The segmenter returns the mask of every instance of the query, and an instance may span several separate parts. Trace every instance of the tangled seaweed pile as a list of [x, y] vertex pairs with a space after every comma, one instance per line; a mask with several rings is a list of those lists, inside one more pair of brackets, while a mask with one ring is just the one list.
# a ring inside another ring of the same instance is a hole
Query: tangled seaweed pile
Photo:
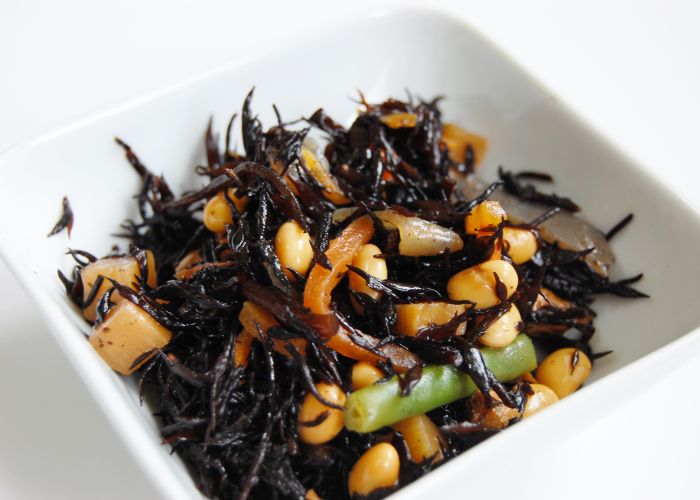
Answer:
[[[642, 276], [615, 283], [586, 263], [590, 248], [564, 248], [554, 239], [545, 240], [537, 228], [559, 212], [579, 209], [570, 199], [543, 194], [523, 182], [548, 180], [542, 174], [501, 172], [501, 179], [472, 199], [460, 187], [484, 154], [485, 141], [443, 122], [436, 102], [390, 100], [374, 106], [362, 100], [362, 111], [348, 130], [319, 110], [303, 122], [287, 124], [281, 120], [266, 131], [251, 110], [252, 91], [245, 101], [241, 115], [244, 153], [229, 150], [233, 119], [228, 126], [223, 153], [210, 125], [206, 132], [207, 165], [196, 169], [207, 181], [205, 187], [176, 198], [165, 180], [147, 169], [124, 141], [118, 141], [143, 184], [137, 196], [141, 220], [125, 222], [122, 234], [132, 242], [128, 255], [114, 258], [137, 264], [136, 280], [122, 280], [106, 272], [89, 281], [87, 269], [104, 260], [73, 250], [77, 265], [71, 278], [60, 275], [71, 298], [86, 311], [92, 309], [96, 330], [90, 340], [99, 352], [106, 347], [106, 325], [113, 310], [126, 301], [148, 314], [163, 342], [129, 359], [124, 374], [138, 369], [141, 386], [155, 392], [164, 440], [186, 461], [204, 495], [219, 498], [348, 498], [351, 493], [381, 498], [523, 417], [535, 383], [529, 367], [521, 377], [499, 380], [484, 354], [482, 339], [493, 325], [517, 308], [518, 320], [511, 328], [534, 339], [540, 358], [563, 348], [572, 348], [571, 374], [581, 358], [596, 359], [588, 343], [594, 331], [591, 303], [595, 294], [608, 293], [628, 297], [643, 296], [628, 286]], [[398, 381], [402, 398], [410, 398], [430, 372], [429, 365], [447, 365], [470, 377], [478, 390], [474, 395], [425, 410], [439, 447], [431, 456], [417, 457], [409, 430], [393, 424], [365, 433], [342, 428], [320, 445], [303, 438], [304, 431], [330, 422], [343, 406], [320, 389], [324, 383], [351, 392], [356, 362], [365, 361], [383, 378]], [[376, 443], [391, 443], [401, 461], [398, 481], [348, 489], [349, 474], [359, 458]], [[491, 279], [495, 302], [487, 307], [448, 288], [453, 276], [489, 260], [507, 263], [518, 273], [513, 287], [496, 271]], [[506, 192], [524, 202], [544, 204], [539, 218], [517, 224], [505, 217], [471, 230], [464, 220], [496, 192]], [[307, 268], [287, 264], [280, 252], [279, 229], [292, 220], [299, 235], [305, 233], [310, 254]], [[410, 304], [437, 304], [450, 312], [440, 322], [430, 317], [408, 334], [401, 316]], [[357, 249], [371, 243], [380, 250], [374, 257], [385, 262], [386, 276], [356, 265]], [[513, 257], [507, 234], [524, 230], [536, 245], [526, 259]], [[310, 420], [300, 418], [301, 407], [310, 396], [325, 409]], [[311, 132], [327, 137], [323, 149], [307, 138]], [[508, 417], [494, 424], [493, 409]]]

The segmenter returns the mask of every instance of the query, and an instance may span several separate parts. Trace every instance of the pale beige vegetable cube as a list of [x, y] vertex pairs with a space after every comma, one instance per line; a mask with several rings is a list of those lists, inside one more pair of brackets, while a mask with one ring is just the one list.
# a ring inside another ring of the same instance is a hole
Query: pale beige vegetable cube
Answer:
[[172, 337], [172, 333], [154, 319], [144, 310], [128, 300], [121, 300], [117, 305], [110, 309], [104, 321], [96, 327], [89, 339], [90, 344], [111, 368], [124, 375], [129, 375], [154, 355], [144, 355], [149, 352], [166, 346]]
[[[444, 302], [429, 302], [425, 303], [403, 304], [396, 305], [397, 316], [396, 331], [398, 334], [408, 336], [416, 336], [420, 330], [432, 325], [442, 325], [449, 322], [456, 316], [465, 312], [470, 306], [466, 304], [452, 304]], [[458, 326], [455, 333], [457, 335], [463, 335], [466, 328], [466, 321]]]
[[[94, 321], [96, 317], [96, 306], [100, 299], [112, 286], [108, 277], [134, 290], [140, 276], [140, 269], [137, 260], [129, 256], [103, 258], [91, 263], [81, 270], [80, 275], [83, 287], [83, 301], [87, 300], [94, 285], [100, 275], [104, 277], [103, 282], [93, 300], [83, 308], [83, 313], [85, 318], [90, 321]], [[148, 275], [147, 279], [148, 285], [154, 288], [157, 286], [157, 282], [154, 257], [151, 251], [146, 251]], [[110, 299], [116, 303], [122, 299], [115, 292]]]

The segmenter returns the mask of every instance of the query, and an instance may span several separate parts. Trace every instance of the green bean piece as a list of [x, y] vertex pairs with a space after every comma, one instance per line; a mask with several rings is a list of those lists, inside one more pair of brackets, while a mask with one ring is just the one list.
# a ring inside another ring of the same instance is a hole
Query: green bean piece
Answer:
[[[345, 425], [349, 430], [361, 433], [371, 432], [404, 419], [427, 412], [441, 406], [469, 396], [475, 392], [477, 388], [471, 378], [466, 374], [449, 365], [429, 365], [424, 367], [421, 378], [406, 397], [400, 395], [401, 388], [397, 377], [363, 388], [350, 394], [345, 405]], [[480, 349], [485, 363], [499, 381], [510, 381], [528, 371], [535, 369], [537, 365], [534, 347], [529, 337], [521, 333], [510, 345], [502, 348], [491, 348], [485, 347]]]

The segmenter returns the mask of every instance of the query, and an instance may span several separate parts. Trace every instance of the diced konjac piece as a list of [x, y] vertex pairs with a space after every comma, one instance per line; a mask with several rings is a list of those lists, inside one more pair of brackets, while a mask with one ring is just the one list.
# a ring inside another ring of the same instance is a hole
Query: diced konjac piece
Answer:
[[[425, 303], [402, 304], [396, 305], [397, 316], [396, 331], [398, 334], [408, 336], [416, 336], [421, 329], [434, 325], [441, 325], [447, 323], [456, 316], [465, 312], [470, 306], [466, 304], [452, 304], [444, 302], [423, 302]], [[455, 333], [457, 335], [463, 335], [466, 328], [466, 321], [458, 326]]]
[[400, 235], [399, 251], [401, 255], [414, 257], [438, 255], [444, 252], [456, 252], [463, 249], [464, 244], [459, 234], [447, 228], [421, 218], [403, 215], [394, 210], [382, 210], [374, 213], [387, 227], [396, 227]]
[[[589, 251], [583, 258], [591, 270], [603, 277], [607, 277], [615, 259], [612, 248], [602, 232], [584, 220], [571, 213], [564, 210], [541, 223], [537, 227], [539, 234], [544, 241], [552, 243], [556, 242], [560, 248], [575, 251]], [[510, 221], [516, 224], [530, 223], [553, 207], [539, 203], [523, 200], [499, 188], [491, 195], [490, 199], [499, 202], [508, 215]], [[475, 198], [484, 192], [489, 185], [477, 176], [472, 174], [458, 181], [458, 187], [467, 199]]]
[[[104, 276], [103, 282], [94, 297], [89, 304], [84, 304], [83, 311], [84, 317], [89, 321], [96, 321], [96, 307], [99, 300], [112, 286], [110, 278], [123, 285], [135, 290], [141, 273], [139, 264], [133, 256], [119, 256], [99, 259], [83, 268], [80, 272], [83, 288], [83, 301], [87, 300], [99, 276]], [[147, 280], [148, 285], [154, 289], [157, 285], [157, 281], [154, 257], [152, 251], [146, 251], [147, 259], [147, 269], [148, 273]], [[110, 299], [116, 303], [122, 299], [115, 292]]]
[[104, 321], [97, 326], [89, 338], [89, 342], [106, 363], [114, 370], [124, 375], [131, 374], [155, 354], [154, 350], [164, 348], [172, 338], [172, 333], [159, 323], [140, 307], [129, 301], [122, 299], [119, 303], [109, 310]]

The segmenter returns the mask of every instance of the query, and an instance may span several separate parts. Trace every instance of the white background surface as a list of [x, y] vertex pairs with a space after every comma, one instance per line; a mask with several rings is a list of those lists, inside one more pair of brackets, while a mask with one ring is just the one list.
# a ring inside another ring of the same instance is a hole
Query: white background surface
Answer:
[[[338, 2], [301, 0], [290, 2], [178, 1], [122, 2], [3, 0], [0, 27], [0, 149], [66, 121], [187, 78], [252, 50], [263, 50], [344, 12], [371, 9], [375, 1]], [[700, 141], [700, 4], [689, 1], [568, 1], [436, 1], [438, 7], [465, 19], [521, 63], [590, 122], [694, 206], [700, 207], [698, 148]], [[97, 408], [4, 265], [0, 266], [0, 499], [35, 499], [157, 498]], [[558, 444], [548, 444], [548, 455], [524, 466], [542, 474], [543, 492], [526, 492], [526, 498], [612, 496], [695, 498], [696, 469], [700, 461], [700, 427], [695, 422], [700, 405], [692, 400], [700, 373], [700, 354], [672, 373], [649, 373], [647, 393], [588, 428], [575, 430]], [[548, 462], [571, 462], [571, 474], [557, 478], [546, 475]], [[307, 61], [299, 54], [299, 70], [322, 72], [323, 61]]]

